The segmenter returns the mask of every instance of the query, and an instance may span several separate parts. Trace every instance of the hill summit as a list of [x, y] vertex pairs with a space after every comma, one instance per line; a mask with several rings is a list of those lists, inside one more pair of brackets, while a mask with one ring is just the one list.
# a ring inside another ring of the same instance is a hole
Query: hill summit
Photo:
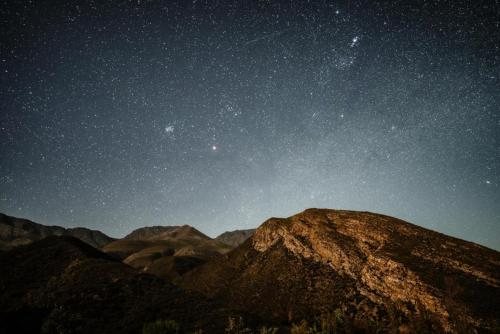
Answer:
[[210, 238], [195, 228], [186, 224], [181, 226], [157, 226], [143, 227], [135, 230], [123, 238], [129, 240], [146, 240], [155, 241], [159, 240], [180, 239], [187, 239], [210, 240]]

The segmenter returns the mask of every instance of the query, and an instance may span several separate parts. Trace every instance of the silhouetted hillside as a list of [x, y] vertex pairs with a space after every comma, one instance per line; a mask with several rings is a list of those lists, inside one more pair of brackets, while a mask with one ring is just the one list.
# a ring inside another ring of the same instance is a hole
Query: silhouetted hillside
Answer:
[[12, 217], [0, 213], [0, 249], [10, 249], [13, 247], [30, 243], [39, 240], [48, 236], [73, 236], [83, 241], [96, 248], [100, 248], [114, 240], [100, 231], [92, 230], [85, 228], [65, 228], [58, 226], [48, 226], [35, 223], [29, 220]]

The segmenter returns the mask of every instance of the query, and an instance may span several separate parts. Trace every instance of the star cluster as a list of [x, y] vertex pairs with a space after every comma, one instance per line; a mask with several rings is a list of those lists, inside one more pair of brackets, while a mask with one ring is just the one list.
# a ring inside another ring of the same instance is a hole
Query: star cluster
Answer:
[[0, 110], [0, 211], [42, 223], [94, 228], [117, 237], [143, 225], [190, 224], [213, 236], [226, 230], [255, 227], [270, 216], [288, 216], [311, 206], [373, 211], [395, 216], [432, 229], [500, 249], [500, 16], [500, 6], [494, 1], [419, 1], [411, 4], [397, 1], [133, 1], [7, 1], [0, 8]]

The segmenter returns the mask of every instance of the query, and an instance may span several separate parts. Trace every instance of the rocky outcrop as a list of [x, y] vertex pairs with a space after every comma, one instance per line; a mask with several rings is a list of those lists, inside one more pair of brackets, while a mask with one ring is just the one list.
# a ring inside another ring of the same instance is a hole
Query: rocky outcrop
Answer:
[[454, 238], [410, 224], [396, 218], [365, 212], [310, 209], [289, 218], [271, 218], [259, 227], [251, 238], [224, 258], [196, 269], [185, 277], [184, 286], [198, 290], [212, 297], [222, 299], [232, 306], [253, 312], [262, 317], [270, 317], [280, 322], [303, 318], [311, 319], [332, 309], [339, 310], [354, 320], [367, 319], [381, 328], [397, 328], [402, 332], [414, 332], [429, 327], [434, 332], [493, 332], [500, 322], [500, 253], [479, 245]]
[[225, 232], [215, 238], [218, 241], [233, 247], [237, 247], [249, 238], [254, 234], [256, 230], [254, 229], [247, 229], [245, 230], [238, 230]]
[[82, 228], [65, 228], [58, 226], [48, 226], [35, 223], [29, 220], [12, 217], [0, 213], [0, 248], [5, 250], [10, 249], [16, 246], [28, 244], [35, 241], [40, 240], [49, 236], [72, 236], [77, 238], [96, 248], [100, 248], [116, 239], [114, 239], [99, 231]]

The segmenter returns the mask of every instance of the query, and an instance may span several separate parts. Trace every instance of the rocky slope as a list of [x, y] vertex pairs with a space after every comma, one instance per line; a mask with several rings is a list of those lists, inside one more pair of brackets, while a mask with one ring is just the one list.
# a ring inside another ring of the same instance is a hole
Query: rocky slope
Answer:
[[195, 294], [185, 292], [167, 281], [153, 276], [140, 273], [75, 238], [51, 236], [27, 245], [17, 247], [7, 252], [0, 252], [0, 268], [5, 269], [0, 276], [0, 333], [140, 333], [143, 324], [160, 319], [175, 320], [190, 332], [200, 325], [206, 333], [220, 333], [227, 318], [227, 311]]
[[24, 245], [44, 238], [50, 236], [73, 236], [83, 241], [96, 248], [100, 248], [114, 240], [103, 233], [99, 231], [82, 228], [65, 228], [58, 226], [47, 226], [35, 223], [29, 220], [12, 217], [0, 213], [0, 249], [7, 250], [19, 245]]
[[245, 241], [255, 233], [255, 229], [245, 229], [247, 230], [242, 230], [228, 231], [223, 233], [215, 238], [215, 240], [230, 246], [235, 247], [239, 246], [241, 244]]
[[276, 324], [284, 324], [306, 319], [316, 321], [333, 316], [337, 324], [370, 332], [375, 331], [409, 333], [417, 332], [494, 333], [500, 326], [500, 253], [482, 246], [434, 232], [391, 217], [365, 212], [310, 209], [289, 218], [271, 218], [258, 228], [253, 236], [233, 251], [186, 274], [182, 283], [184, 287], [199, 291], [230, 306], [253, 314]]

